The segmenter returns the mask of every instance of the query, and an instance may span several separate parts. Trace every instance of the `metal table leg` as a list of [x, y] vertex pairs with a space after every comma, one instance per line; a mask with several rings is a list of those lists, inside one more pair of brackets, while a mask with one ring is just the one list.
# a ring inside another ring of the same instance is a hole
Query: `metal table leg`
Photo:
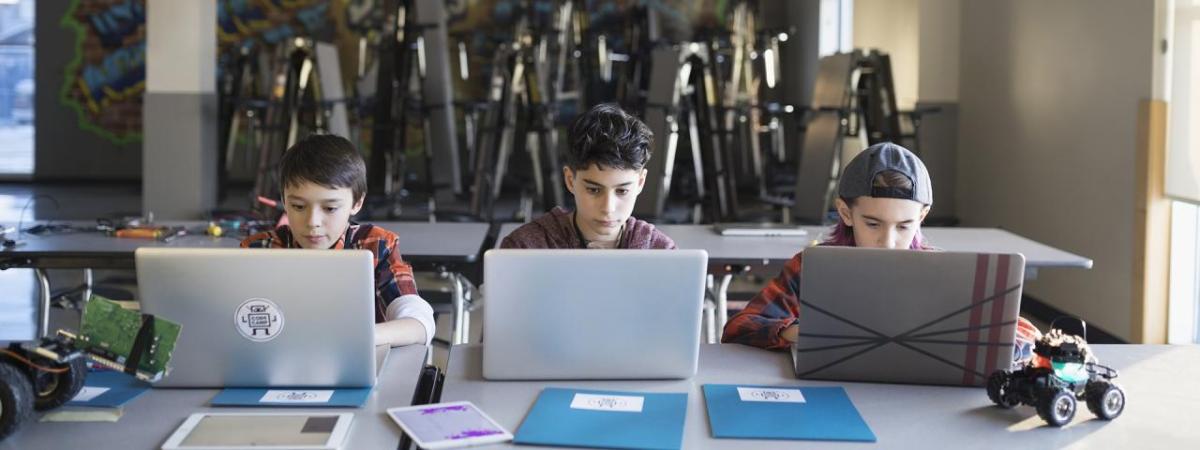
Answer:
[[451, 334], [451, 345], [458, 345], [464, 343], [464, 332], [463, 328], [464, 318], [464, 298], [462, 280], [455, 274], [451, 274], [451, 278], [453, 315], [453, 326]]
[[45, 269], [41, 268], [34, 269], [39, 285], [38, 314], [38, 328], [35, 335], [39, 339], [46, 336], [49, 331], [49, 315], [51, 295], [49, 279]]
[[93, 271], [90, 267], [83, 269], [84, 281], [84, 289], [82, 297], [82, 300], [79, 305], [81, 308], [89, 302], [93, 294], [93, 288], [94, 284]]
[[716, 330], [718, 342], [723, 333], [723, 329], [728, 319], [728, 290], [733, 274], [727, 273], [722, 276], [719, 286], [716, 290]]
[[705, 334], [705, 339], [708, 344], [716, 344], [717, 342], [714, 316], [713, 316], [715, 309], [714, 302], [706, 298], [703, 303], [703, 319]]

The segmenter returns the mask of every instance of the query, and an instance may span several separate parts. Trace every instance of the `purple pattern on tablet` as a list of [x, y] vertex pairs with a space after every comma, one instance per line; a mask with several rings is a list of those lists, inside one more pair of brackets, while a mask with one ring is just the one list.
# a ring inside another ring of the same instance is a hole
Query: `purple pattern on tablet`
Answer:
[[500, 434], [503, 432], [497, 430], [485, 429], [473, 430], [467, 429], [469, 430], [464, 430], [458, 434], [447, 436], [446, 439], [454, 440], [478, 437]]
[[468, 408], [464, 405], [456, 405], [454, 406], [448, 406], [433, 408], [421, 409], [421, 415], [439, 414], [447, 412], [466, 412]]

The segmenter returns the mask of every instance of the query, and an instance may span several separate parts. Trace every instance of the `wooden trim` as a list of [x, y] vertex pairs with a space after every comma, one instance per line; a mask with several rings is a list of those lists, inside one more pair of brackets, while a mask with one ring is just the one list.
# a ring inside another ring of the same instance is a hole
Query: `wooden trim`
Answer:
[[1138, 112], [1136, 170], [1134, 258], [1132, 320], [1133, 342], [1161, 344], [1167, 341], [1170, 246], [1171, 203], [1164, 195], [1166, 144], [1167, 104], [1161, 100], [1144, 100], [1139, 103]]

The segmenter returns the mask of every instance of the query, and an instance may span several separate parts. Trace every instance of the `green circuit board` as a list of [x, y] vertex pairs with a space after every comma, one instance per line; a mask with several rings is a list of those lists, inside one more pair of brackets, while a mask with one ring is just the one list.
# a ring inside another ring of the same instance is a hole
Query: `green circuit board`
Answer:
[[[138, 332], [142, 325], [142, 316], [139, 312], [125, 309], [111, 300], [94, 295], [86, 306], [82, 318], [77, 345], [92, 355], [94, 360], [110, 366], [115, 365], [114, 369], [123, 370], [125, 362], [129, 359]], [[161, 317], [155, 317], [152, 337], [136, 368], [143, 378], [157, 379], [166, 373], [181, 329], [180, 325]]]

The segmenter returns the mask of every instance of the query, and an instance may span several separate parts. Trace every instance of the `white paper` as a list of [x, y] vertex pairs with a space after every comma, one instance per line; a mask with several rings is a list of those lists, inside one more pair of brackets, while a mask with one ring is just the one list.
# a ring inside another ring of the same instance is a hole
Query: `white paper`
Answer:
[[259, 401], [263, 403], [325, 403], [329, 402], [334, 392], [333, 390], [268, 390], [264, 396]]
[[576, 409], [622, 412], [642, 412], [644, 401], [644, 397], [640, 396], [598, 395], [593, 394], [577, 393], [572, 400], [569, 408]]
[[83, 386], [74, 398], [70, 401], [83, 402], [87, 402], [92, 400], [104, 393], [110, 390], [110, 388], [104, 387], [95, 387]]
[[797, 403], [805, 403], [804, 397], [801, 391], [797, 389], [778, 389], [764, 388], [736, 387], [741, 401], [768, 402]]

